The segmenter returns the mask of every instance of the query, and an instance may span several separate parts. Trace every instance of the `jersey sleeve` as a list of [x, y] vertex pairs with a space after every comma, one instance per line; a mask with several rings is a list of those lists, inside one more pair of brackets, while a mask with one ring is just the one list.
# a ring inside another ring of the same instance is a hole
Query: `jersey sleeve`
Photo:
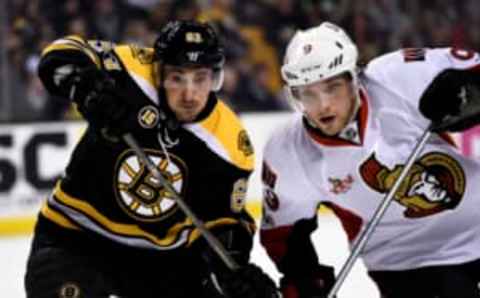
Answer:
[[202, 191], [198, 195], [203, 195], [212, 199], [206, 203], [204, 221], [208, 228], [215, 232], [225, 230], [234, 229], [239, 225], [250, 230], [252, 238], [256, 227], [254, 220], [248, 213], [245, 207], [248, 187], [248, 179], [253, 169], [254, 159], [255, 154], [246, 130], [237, 115], [225, 104], [221, 100], [217, 100], [215, 106], [208, 116], [201, 121], [182, 125], [185, 129], [195, 137], [204, 149], [191, 153], [201, 160], [200, 151], [205, 155], [205, 174], [199, 177]]
[[456, 48], [416, 48], [414, 49], [404, 49], [384, 55], [375, 59], [369, 63], [365, 70], [366, 76], [376, 82], [384, 86], [403, 99], [411, 113], [412, 113], [422, 126], [427, 125], [428, 122], [418, 110], [419, 102], [422, 95], [436, 77], [445, 70], [450, 69], [458, 69], [468, 71], [475, 71], [480, 73], [480, 57], [478, 53], [472, 51]]
[[78, 36], [66, 36], [66, 37], [56, 40], [49, 45], [43, 50], [40, 61], [38, 71], [39, 76], [47, 90], [53, 95], [64, 97], [69, 97], [65, 90], [61, 88], [61, 84], [64, 79], [71, 74], [78, 68], [89, 67], [96, 67], [100, 69], [102, 66], [101, 57], [98, 51], [86, 40]]
[[[309, 235], [316, 229], [316, 217], [319, 201], [317, 200], [318, 194], [309, 191], [309, 186], [305, 185], [306, 181], [302, 176], [298, 168], [294, 165], [296, 161], [295, 154], [289, 152], [289, 148], [293, 148], [288, 140], [290, 132], [288, 130], [281, 134], [274, 135], [267, 144], [264, 151], [264, 159], [262, 169], [263, 197], [263, 216], [261, 224], [260, 241], [269, 256], [275, 263], [279, 271], [287, 275], [292, 274], [296, 267], [291, 267], [286, 263], [304, 264], [309, 268], [308, 264], [317, 264], [317, 258]], [[299, 254], [299, 246], [304, 250], [304, 254]]]

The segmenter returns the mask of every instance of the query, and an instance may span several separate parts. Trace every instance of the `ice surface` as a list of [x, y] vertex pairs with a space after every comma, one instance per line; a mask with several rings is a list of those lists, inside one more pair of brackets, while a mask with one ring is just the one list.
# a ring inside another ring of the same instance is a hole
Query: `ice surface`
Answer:
[[[26, 260], [29, 249], [31, 236], [23, 236], [19, 237], [0, 237], [0, 296], [7, 298], [21, 298], [25, 297], [23, 286], [23, 278]], [[347, 244], [346, 239], [337, 220], [331, 215], [323, 214], [319, 216], [319, 228], [313, 236], [314, 242], [318, 250], [321, 261], [336, 266], [337, 273], [348, 255]], [[341, 289], [337, 298], [378, 298], [379, 294], [376, 288], [366, 275], [364, 266], [361, 262], [357, 262]], [[266, 271], [276, 280], [278, 281], [279, 275], [271, 261], [267, 257], [265, 252], [259, 244], [257, 238], [252, 256], [252, 260], [259, 265]]]

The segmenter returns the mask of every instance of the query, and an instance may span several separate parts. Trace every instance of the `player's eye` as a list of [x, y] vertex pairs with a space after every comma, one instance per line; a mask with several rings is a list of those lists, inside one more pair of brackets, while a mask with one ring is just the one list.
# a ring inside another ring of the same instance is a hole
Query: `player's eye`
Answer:
[[183, 77], [179, 74], [173, 74], [168, 78], [173, 82], [178, 83], [182, 83], [183, 81]]
[[328, 84], [325, 89], [324, 91], [327, 93], [332, 93], [336, 92], [341, 89], [342, 84], [339, 82], [333, 82], [329, 84]]
[[202, 84], [206, 82], [208, 78], [209, 77], [205, 74], [206, 75], [200, 75], [195, 77], [194, 82], [197, 84]]

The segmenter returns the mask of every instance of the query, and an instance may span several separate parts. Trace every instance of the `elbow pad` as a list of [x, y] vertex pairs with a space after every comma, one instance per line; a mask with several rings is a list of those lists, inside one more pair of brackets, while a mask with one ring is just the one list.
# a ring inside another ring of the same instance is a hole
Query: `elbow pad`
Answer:
[[101, 65], [100, 58], [92, 47], [83, 39], [76, 37], [66, 37], [66, 38], [55, 41], [44, 50], [38, 67], [38, 75], [45, 87], [52, 95], [56, 95], [62, 97], [69, 97], [71, 85], [74, 81], [73, 78], [81, 69], [90, 68], [94, 68], [101, 69]]

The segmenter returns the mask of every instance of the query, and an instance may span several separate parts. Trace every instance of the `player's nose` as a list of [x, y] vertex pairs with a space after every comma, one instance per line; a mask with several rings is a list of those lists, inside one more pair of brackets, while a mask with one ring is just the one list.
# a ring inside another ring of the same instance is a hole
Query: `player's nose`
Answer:
[[326, 113], [330, 111], [332, 103], [330, 98], [323, 96], [321, 96], [316, 99], [312, 106], [313, 112], [318, 113]]
[[184, 89], [183, 96], [184, 101], [194, 101], [195, 99], [196, 90], [193, 84], [187, 84]]

